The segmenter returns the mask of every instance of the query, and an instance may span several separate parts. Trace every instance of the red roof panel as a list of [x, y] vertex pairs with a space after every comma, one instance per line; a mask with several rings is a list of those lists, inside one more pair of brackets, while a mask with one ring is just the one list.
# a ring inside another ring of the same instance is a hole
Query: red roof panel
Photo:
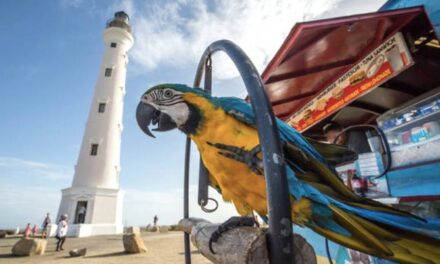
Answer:
[[310, 100], [315, 95], [326, 87], [355, 65], [362, 57], [382, 43], [382, 41], [398, 31], [423, 11], [422, 7], [413, 8], [373, 13], [300, 23], [296, 24], [262, 75], [268, 95], [274, 107], [275, 114], [282, 118], [286, 118]]

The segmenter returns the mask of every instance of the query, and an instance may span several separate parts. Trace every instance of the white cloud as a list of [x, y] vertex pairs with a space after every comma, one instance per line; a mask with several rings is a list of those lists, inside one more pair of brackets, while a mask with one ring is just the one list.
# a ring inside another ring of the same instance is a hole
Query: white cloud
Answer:
[[83, 0], [61, 0], [60, 3], [62, 7], [66, 7], [77, 8], [83, 3]]
[[[147, 70], [155, 69], [162, 66], [172, 66], [180, 68], [196, 64], [205, 48], [214, 41], [221, 39], [229, 39], [239, 45], [250, 57], [260, 72], [269, 61], [291, 29], [295, 22], [316, 18], [335, 6], [341, 0], [299, 0], [295, 1], [287, 0], [274, 1], [270, 0], [256, 0], [237, 1], [233, 0], [215, 1], [182, 1], [165, 2], [161, 1], [155, 2], [148, 1], [132, 10], [131, 19], [134, 28], [135, 38], [135, 46], [131, 52], [132, 60]], [[216, 76], [220, 78], [231, 78], [237, 76], [235, 69], [225, 56], [215, 58], [214, 67]], [[132, 7], [134, 2], [124, 1], [122, 6]]]
[[29, 177], [33, 179], [42, 179], [40, 178], [51, 180], [62, 180], [72, 178], [73, 173], [73, 169], [63, 166], [54, 164], [22, 159], [11, 157], [0, 157], [0, 177]]

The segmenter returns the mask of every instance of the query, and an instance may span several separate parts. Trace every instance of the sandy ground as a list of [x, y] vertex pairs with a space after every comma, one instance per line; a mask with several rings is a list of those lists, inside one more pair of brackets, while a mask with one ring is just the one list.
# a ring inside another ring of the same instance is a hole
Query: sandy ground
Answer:
[[[165, 264], [184, 263], [184, 257], [183, 234], [180, 232], [171, 232], [166, 234], [152, 233], [143, 233], [144, 242], [148, 250], [145, 254], [126, 254], [123, 252], [122, 235], [108, 236], [101, 236], [86, 238], [67, 238], [64, 248], [66, 250], [59, 252], [55, 252], [55, 244], [56, 240], [52, 238], [49, 239], [45, 254], [41, 256], [25, 257], [15, 257], [11, 255], [11, 248], [17, 242], [19, 238], [10, 238], [0, 239], [0, 263], [17, 264], [56, 263], [59, 264], [82, 263], [95, 264], [100, 263], [111, 264], [150, 263]], [[68, 253], [70, 249], [86, 247], [88, 251], [86, 257], [70, 258]], [[192, 263], [199, 264], [207, 264], [211, 262], [198, 253], [195, 248], [192, 248]]]

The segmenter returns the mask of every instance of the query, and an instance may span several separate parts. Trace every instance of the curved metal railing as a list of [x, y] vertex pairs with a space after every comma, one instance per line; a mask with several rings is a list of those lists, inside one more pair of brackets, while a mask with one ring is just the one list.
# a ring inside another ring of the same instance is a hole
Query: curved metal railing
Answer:
[[[210, 88], [211, 74], [211, 55], [218, 51], [223, 51], [228, 55], [238, 69], [247, 90], [255, 117], [260, 142], [262, 149], [264, 169], [264, 175], [266, 182], [266, 186], [269, 222], [269, 229], [267, 237], [269, 256], [270, 262], [278, 264], [285, 263], [292, 263], [293, 250], [292, 229], [290, 207], [290, 199], [282, 149], [279, 138], [278, 129], [272, 109], [267, 96], [265, 92], [263, 83], [255, 67], [246, 54], [236, 45], [232, 42], [227, 40], [222, 40], [212, 43], [205, 51], [200, 60], [197, 70], [194, 83], [194, 87], [199, 87], [206, 68], [210, 68], [205, 75], [205, 86], [208, 82], [208, 88]], [[190, 147], [191, 141], [187, 137], [186, 146], [184, 177], [184, 218], [189, 218], [188, 204], [190, 152]], [[201, 161], [199, 185], [200, 183], [202, 187], [199, 192], [199, 203], [203, 208], [208, 202], [207, 192], [208, 180], [208, 174]], [[187, 264], [191, 263], [190, 252], [189, 235], [185, 233], [185, 259]]]

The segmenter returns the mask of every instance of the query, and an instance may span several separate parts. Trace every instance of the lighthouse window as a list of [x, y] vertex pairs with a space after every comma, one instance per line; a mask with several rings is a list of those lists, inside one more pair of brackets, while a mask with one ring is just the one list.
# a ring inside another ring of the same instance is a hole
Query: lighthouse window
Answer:
[[96, 156], [98, 152], [98, 144], [92, 144], [91, 146], [91, 150], [90, 155], [92, 156]]
[[112, 73], [112, 68], [106, 68], [105, 71], [105, 75], [106, 77], [110, 77]]
[[87, 201], [78, 201], [77, 204], [75, 216], [74, 223], [76, 224], [80, 224], [85, 222], [85, 218], [87, 210]]
[[98, 113], [104, 113], [105, 111], [106, 103], [99, 103], [98, 108]]
[[112, 48], [116, 48], [117, 47], [117, 43], [113, 42], [110, 44], [111, 49]]

